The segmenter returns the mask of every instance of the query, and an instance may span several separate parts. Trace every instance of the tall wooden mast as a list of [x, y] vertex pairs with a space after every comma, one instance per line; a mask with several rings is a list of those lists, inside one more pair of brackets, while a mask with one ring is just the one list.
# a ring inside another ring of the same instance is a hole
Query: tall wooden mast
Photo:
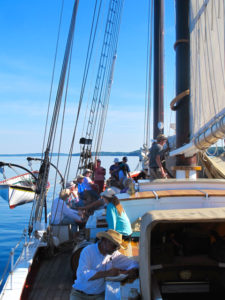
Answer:
[[164, 0], [155, 0], [154, 3], [154, 107], [153, 112], [154, 110], [153, 119], [153, 137], [156, 138], [158, 134], [163, 132], [163, 129], [159, 130], [158, 124], [164, 122], [164, 75], [163, 77], [164, 69]]
[[[176, 110], [176, 148], [179, 148], [186, 144], [188, 144], [190, 140], [190, 71], [190, 43], [189, 20], [189, 0], [176, 0], [176, 42], [174, 46], [176, 53], [176, 98], [179, 99], [177, 102], [174, 110]], [[176, 165], [177, 177], [188, 178], [196, 179], [196, 171], [201, 169], [196, 166], [196, 155], [190, 157], [186, 157], [183, 155], [176, 155]]]

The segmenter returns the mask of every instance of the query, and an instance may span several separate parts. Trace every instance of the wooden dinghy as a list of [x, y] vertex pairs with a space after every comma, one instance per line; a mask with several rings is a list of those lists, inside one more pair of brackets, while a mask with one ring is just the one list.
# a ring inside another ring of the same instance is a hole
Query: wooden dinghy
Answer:
[[[35, 187], [34, 181], [30, 173], [26, 173], [1, 181], [0, 184], [0, 195], [3, 199], [9, 203], [9, 207], [12, 209], [20, 205], [31, 202], [34, 200], [36, 185]], [[38, 171], [34, 171], [33, 174], [38, 177]]]

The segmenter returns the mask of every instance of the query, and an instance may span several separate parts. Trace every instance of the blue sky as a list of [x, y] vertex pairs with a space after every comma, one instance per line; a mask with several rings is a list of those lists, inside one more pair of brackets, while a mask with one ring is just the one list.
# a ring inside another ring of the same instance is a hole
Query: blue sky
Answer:
[[[41, 152], [52, 70], [61, 2], [60, 0], [41, 0], [37, 1], [25, 0], [0, 0], [0, 9], [0, 122], [1, 154], [36, 152]], [[145, 94], [145, 76], [147, 28], [147, 9], [148, 1], [125, 0], [120, 34], [118, 46], [118, 52], [104, 138], [102, 147], [102, 151], [131, 151], [140, 148], [143, 143], [143, 138]], [[76, 112], [79, 96], [88, 39], [88, 33], [91, 22], [91, 11], [94, 1], [90, 0], [80, 0], [75, 35], [71, 80], [71, 87], [68, 98], [67, 118], [65, 126], [66, 131], [62, 151], [68, 152], [66, 145], [69, 143], [73, 126], [73, 118]], [[173, 45], [175, 40], [174, 25], [174, 3], [170, 0], [165, 0], [165, 125], [170, 123], [171, 114], [168, 108], [170, 102], [174, 96], [175, 81], [174, 76], [174, 64], [175, 56]], [[65, 0], [63, 23], [56, 74], [55, 89], [60, 68], [69, 21], [73, 4], [73, 0]], [[81, 138], [82, 123], [77, 134], [77, 139]], [[79, 151], [78, 143], [75, 144], [74, 153]], [[165, 133], [169, 134], [169, 126], [165, 126]], [[81, 112], [84, 116], [86, 106], [84, 105]]]

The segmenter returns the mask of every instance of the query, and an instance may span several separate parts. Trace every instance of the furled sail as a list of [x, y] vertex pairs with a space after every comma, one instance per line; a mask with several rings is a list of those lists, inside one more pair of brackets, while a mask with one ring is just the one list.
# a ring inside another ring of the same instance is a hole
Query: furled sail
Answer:
[[179, 149], [173, 151], [173, 155], [180, 154], [184, 154], [187, 156], [191, 156], [199, 150], [203, 150], [209, 147], [220, 139], [225, 138], [225, 73], [224, 75], [225, 66], [225, 2], [221, 0], [216, 1], [212, 0], [190, 0], [190, 67], [191, 79], [190, 95], [191, 129], [191, 143]]

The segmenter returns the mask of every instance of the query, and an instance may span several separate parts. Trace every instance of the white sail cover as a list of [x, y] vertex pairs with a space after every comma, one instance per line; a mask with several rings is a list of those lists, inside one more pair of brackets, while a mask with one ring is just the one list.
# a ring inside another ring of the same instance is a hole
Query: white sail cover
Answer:
[[191, 82], [190, 96], [191, 104], [191, 138], [198, 136], [216, 121], [220, 117], [225, 115], [225, 76], [224, 72], [225, 68], [225, 42], [224, 38], [225, 24], [224, 20], [225, 14], [225, 0], [190, 0], [190, 48]]

